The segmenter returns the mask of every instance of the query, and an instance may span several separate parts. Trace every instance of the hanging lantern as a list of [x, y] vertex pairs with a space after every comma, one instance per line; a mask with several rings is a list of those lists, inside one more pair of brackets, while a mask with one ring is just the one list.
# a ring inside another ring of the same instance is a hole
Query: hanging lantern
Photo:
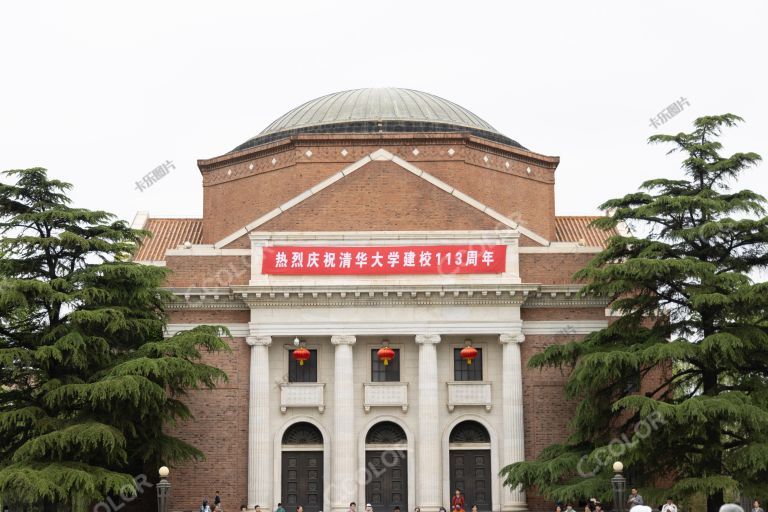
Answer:
[[468, 344], [460, 351], [460, 357], [467, 362], [468, 365], [471, 365], [473, 360], [477, 357], [478, 353], [477, 349]]
[[304, 362], [310, 359], [311, 354], [309, 350], [304, 347], [299, 347], [301, 348], [296, 349], [292, 352], [292, 356], [294, 360], [298, 361], [300, 366], [303, 366]]
[[384, 366], [388, 366], [389, 362], [394, 359], [395, 355], [394, 350], [389, 347], [388, 342], [386, 345], [378, 350], [377, 355], [378, 359], [383, 362]]

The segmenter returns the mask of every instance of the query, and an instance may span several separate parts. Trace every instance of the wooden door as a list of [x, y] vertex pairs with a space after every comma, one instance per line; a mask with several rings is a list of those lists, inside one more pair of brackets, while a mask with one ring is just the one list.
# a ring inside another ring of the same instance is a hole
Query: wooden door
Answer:
[[406, 450], [366, 451], [366, 503], [371, 503], [375, 512], [391, 512], [395, 506], [399, 506], [403, 512], [408, 512], [408, 505], [407, 501], [408, 495], [407, 456]]
[[450, 480], [451, 498], [457, 488], [463, 492], [465, 500], [465, 510], [469, 512], [473, 504], [477, 506], [480, 512], [491, 510], [491, 480], [492, 476], [490, 460], [490, 450], [450, 450]]
[[318, 512], [323, 509], [323, 451], [282, 451], [282, 496], [281, 500], [286, 510], [295, 510], [296, 505], [302, 505], [305, 512]]

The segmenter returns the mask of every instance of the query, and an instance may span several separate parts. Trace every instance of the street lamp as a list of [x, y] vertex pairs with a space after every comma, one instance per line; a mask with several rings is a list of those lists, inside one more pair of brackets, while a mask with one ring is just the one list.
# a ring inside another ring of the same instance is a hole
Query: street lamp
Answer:
[[161, 478], [157, 485], [158, 512], [167, 512], [168, 508], [168, 503], [170, 496], [170, 489], [171, 485], [166, 478], [169, 474], [169, 468], [163, 465], [159, 470], [159, 475]]
[[613, 463], [613, 470], [615, 474], [611, 480], [613, 493], [614, 511], [617, 512], [624, 512], [625, 503], [624, 499], [626, 490], [626, 480], [622, 473], [624, 467], [621, 462], [618, 461]]

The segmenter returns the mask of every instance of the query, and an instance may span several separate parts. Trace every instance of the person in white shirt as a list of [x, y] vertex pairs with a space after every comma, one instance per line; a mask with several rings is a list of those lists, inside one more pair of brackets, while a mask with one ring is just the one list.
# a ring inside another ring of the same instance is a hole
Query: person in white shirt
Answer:
[[666, 501], [666, 505], [665, 503], [662, 508], [662, 512], [678, 512], [677, 506], [674, 503], [672, 497], [668, 497]]

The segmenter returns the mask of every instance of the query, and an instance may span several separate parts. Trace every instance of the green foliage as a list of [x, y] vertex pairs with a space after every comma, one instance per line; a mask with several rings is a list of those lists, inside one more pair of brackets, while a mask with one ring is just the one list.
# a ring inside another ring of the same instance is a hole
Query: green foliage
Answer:
[[[545, 449], [536, 460], [514, 464], [501, 470], [508, 486], [521, 484], [555, 500], [594, 496], [609, 500], [612, 461], [621, 459], [647, 499], [660, 500], [671, 493], [681, 500], [707, 496], [707, 511], [716, 511], [725, 497], [741, 490], [748, 495], [766, 495], [768, 485], [768, 284], [753, 281], [752, 274], [768, 265], [768, 223], [763, 196], [749, 190], [730, 190], [740, 173], [761, 161], [755, 153], [736, 153], [728, 157], [721, 156], [720, 131], [742, 120], [733, 114], [697, 118], [692, 132], [650, 137], [650, 143], [667, 143], [685, 156], [682, 165], [686, 179], [653, 179], [642, 184], [640, 190], [601, 205], [613, 214], [594, 223], [605, 229], [623, 224], [644, 235], [619, 234], [575, 277], [584, 281], [583, 294], [608, 297], [621, 317], [607, 328], [586, 336], [585, 340], [549, 347], [529, 360], [531, 368], [558, 367], [571, 370], [566, 389], [568, 398], [579, 400], [568, 442]], [[656, 489], [667, 482], [671, 489]]]
[[181, 400], [189, 389], [211, 388], [227, 376], [220, 370], [200, 362], [204, 353], [230, 350], [221, 337], [229, 334], [221, 328], [204, 326], [163, 339], [165, 318], [162, 305], [172, 297], [160, 289], [166, 275], [165, 269], [130, 263], [130, 254], [147, 233], [131, 229], [108, 213], [69, 207], [69, 184], [50, 179], [43, 168], [7, 171], [4, 175], [17, 179], [13, 184], [0, 183], [0, 388], [0, 497], [24, 503], [65, 503], [74, 507], [134, 488], [133, 475], [149, 467], [202, 458], [202, 453], [192, 446], [163, 432], [163, 427], [192, 416]]

